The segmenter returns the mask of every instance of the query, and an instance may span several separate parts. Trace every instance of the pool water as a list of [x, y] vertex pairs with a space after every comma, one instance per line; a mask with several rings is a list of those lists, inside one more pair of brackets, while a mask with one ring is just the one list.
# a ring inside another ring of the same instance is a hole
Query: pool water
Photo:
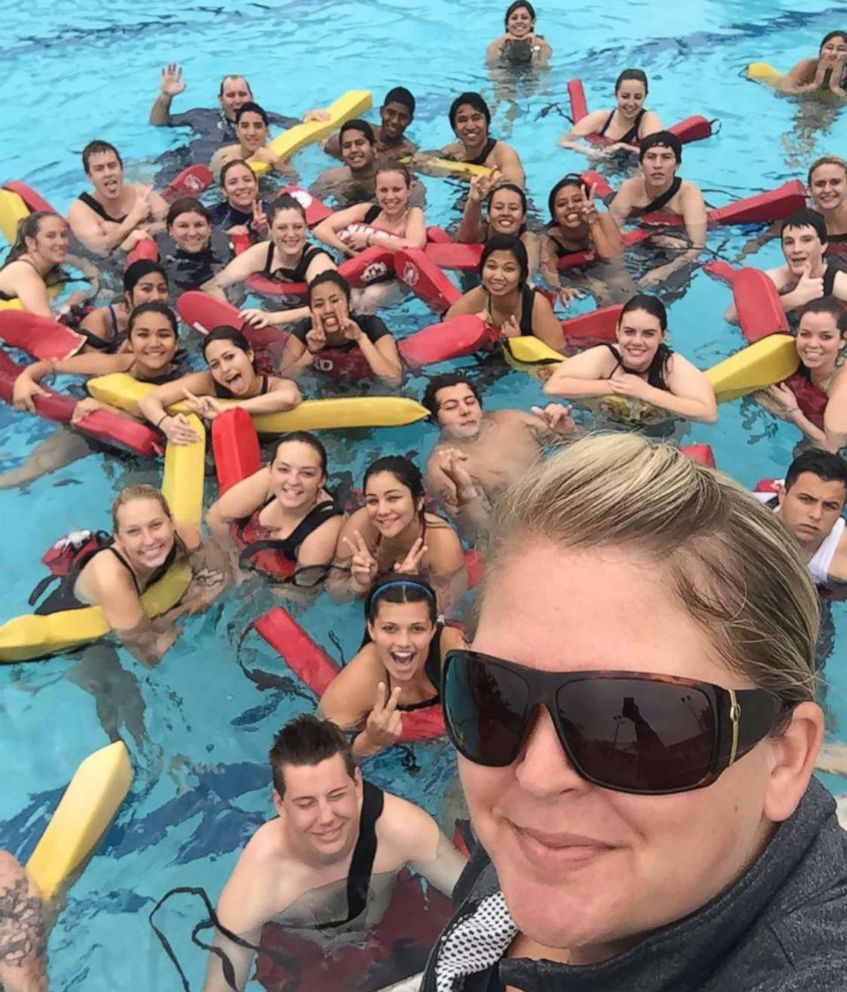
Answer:
[[[754, 0], [669, 5], [658, 0], [574, 7], [541, 3], [538, 29], [554, 45], [549, 70], [514, 82], [493, 79], [484, 65], [484, 47], [502, 28], [500, 8], [489, 3], [404, 0], [338, 3], [298, 0], [268, 5], [235, 0], [225, 5], [80, 1], [59, 6], [39, 0], [7, 12], [2, 63], [7, 95], [1, 127], [4, 178], [22, 178], [63, 211], [86, 184], [77, 154], [92, 137], [108, 139], [122, 151], [131, 180], [153, 177], [156, 157], [181, 143], [185, 133], [145, 125], [163, 63], [179, 60], [190, 87], [173, 109], [212, 105], [223, 72], [246, 72], [260, 104], [291, 115], [327, 103], [349, 88], [371, 88], [377, 105], [388, 88], [403, 83], [415, 93], [419, 106], [409, 134], [425, 149], [451, 140], [446, 108], [461, 90], [479, 90], [492, 99], [494, 135], [508, 139], [522, 155], [537, 216], [544, 221], [547, 191], [563, 173], [586, 166], [584, 157], [556, 148], [556, 138], [567, 129], [565, 82], [576, 75], [584, 80], [590, 106], [609, 106], [614, 79], [627, 66], [643, 67], [651, 80], [650, 104], [667, 124], [695, 113], [722, 121], [720, 135], [685, 148], [682, 175], [700, 184], [713, 206], [803, 176], [815, 156], [842, 151], [847, 141], [847, 115], [822, 107], [804, 119], [796, 104], [740, 77], [745, 64], [762, 59], [782, 68], [817, 50], [820, 37], [844, 23], [844, 7]], [[26, 859], [63, 787], [82, 758], [107, 742], [106, 726], [126, 739], [137, 772], [133, 788], [102, 848], [73, 890], [49, 940], [51, 987], [90, 992], [129, 988], [178, 989], [178, 979], [146, 920], [155, 902], [174, 885], [203, 886], [215, 900], [247, 838], [272, 812], [266, 754], [273, 733], [289, 716], [312, 709], [314, 700], [285, 681], [286, 669], [248, 624], [277, 601], [268, 586], [254, 580], [227, 595], [205, 615], [185, 620], [182, 637], [157, 669], [145, 670], [124, 652], [100, 652], [84, 663], [69, 657], [0, 669], [1, 846]], [[38, 559], [49, 544], [72, 529], [108, 526], [108, 508], [115, 493], [130, 482], [159, 480], [159, 466], [91, 456], [25, 488], [0, 492], [0, 515], [11, 531], [0, 547], [3, 618], [27, 612], [26, 596], [44, 573]], [[784, 473], [798, 435], [745, 401], [723, 407], [717, 426], [694, 425], [687, 440], [711, 443], [719, 465], [747, 484]], [[419, 803], [446, 824], [455, 813], [454, 762], [445, 741], [381, 755], [366, 766], [370, 779]], [[687, 291], [670, 309], [671, 343], [704, 369], [741, 347], [740, 333], [721, 319], [729, 291], [697, 270]], [[326, 435], [335, 480], [359, 485], [364, 467], [380, 453], [413, 453], [422, 465], [436, 432], [426, 423], [399, 429]], [[362, 636], [361, 606], [333, 606], [323, 597], [297, 617], [333, 655], [350, 659]], [[530, 406], [541, 398], [537, 382], [494, 361], [462, 361], [485, 385], [487, 407]], [[195, 990], [201, 988], [206, 956], [189, 942], [190, 929], [203, 915], [198, 901], [182, 896], [167, 906], [160, 920]], [[843, 666], [847, 608], [833, 606], [837, 638], [826, 667], [831, 738], [847, 740], [847, 677]], [[2, 405], [0, 412], [0, 469], [15, 466], [53, 427]], [[427, 178], [427, 222], [451, 226], [464, 187], [460, 182]], [[721, 258], [734, 259], [753, 230], [724, 229], [709, 233], [709, 249]], [[413, 300], [386, 315], [401, 336], [432, 321], [424, 306]], [[294, 159], [305, 186], [330, 162], [313, 146]], [[753, 259], [760, 268], [777, 263], [780, 247], [773, 241]], [[263, 690], [243, 669], [275, 675], [282, 684]], [[413, 375], [403, 389], [419, 397], [427, 378]], [[843, 779], [825, 777], [834, 792], [847, 792]]]

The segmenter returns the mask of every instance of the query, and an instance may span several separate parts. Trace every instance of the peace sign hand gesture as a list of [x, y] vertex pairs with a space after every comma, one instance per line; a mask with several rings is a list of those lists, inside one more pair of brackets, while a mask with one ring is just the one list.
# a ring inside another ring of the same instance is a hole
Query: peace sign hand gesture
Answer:
[[394, 570], [397, 574], [419, 575], [421, 571], [421, 563], [428, 550], [423, 537], [419, 537], [414, 543], [403, 561], [395, 563]]
[[355, 530], [353, 534], [353, 541], [344, 536], [343, 540], [351, 552], [351, 577], [354, 583], [361, 589], [365, 590], [369, 588], [376, 576], [379, 564], [359, 531]]
[[592, 184], [586, 197], [582, 205], [581, 210], [584, 220], [589, 226], [597, 223], [600, 216], [595, 203], [596, 184]]
[[369, 749], [373, 749], [372, 753], [395, 744], [401, 736], [403, 728], [402, 713], [397, 710], [402, 687], [397, 686], [391, 692], [387, 702], [385, 702], [386, 686], [385, 682], [378, 682], [373, 709], [368, 716], [364, 733]]

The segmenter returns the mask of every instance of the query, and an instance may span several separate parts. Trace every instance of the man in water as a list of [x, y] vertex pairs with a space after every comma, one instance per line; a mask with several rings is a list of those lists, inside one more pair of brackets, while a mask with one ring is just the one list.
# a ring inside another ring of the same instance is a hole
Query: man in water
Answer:
[[642, 288], [654, 287], [662, 283], [674, 272], [694, 261], [705, 246], [707, 222], [706, 208], [701, 191], [694, 183], [681, 179], [676, 174], [681, 163], [682, 147], [676, 135], [667, 131], [659, 131], [648, 136], [640, 143], [639, 156], [641, 174], [625, 180], [608, 208], [620, 228], [629, 219], [656, 212], [675, 214], [682, 218], [687, 236], [687, 248], [676, 238], [664, 236], [652, 238], [653, 243], [676, 249], [676, 257], [670, 262], [653, 269], [639, 281]]
[[[219, 930], [214, 942], [233, 965], [236, 988], [244, 987], [263, 926], [269, 921], [298, 930], [314, 930], [316, 939], [325, 941], [340, 933], [361, 933], [377, 925], [388, 906], [397, 872], [409, 865], [445, 895], [451, 893], [465, 860], [442, 834], [434, 820], [421, 809], [364, 781], [353, 759], [348, 739], [333, 723], [305, 714], [288, 723], [276, 736], [269, 755], [274, 781], [273, 801], [279, 817], [264, 824], [249, 841], [221, 894], [217, 912], [219, 924], [253, 947], [242, 947]], [[231, 992], [218, 955], [211, 954], [203, 992]]]
[[47, 924], [44, 904], [35, 887], [18, 861], [8, 851], [0, 851], [0, 988], [8, 992], [47, 992], [46, 958]]
[[[847, 302], [847, 273], [825, 259], [824, 255], [828, 247], [825, 220], [816, 210], [805, 208], [793, 213], [783, 222], [780, 233], [781, 242], [786, 265], [766, 270], [766, 274], [776, 287], [784, 310], [789, 313], [816, 299], [831, 295], [843, 302]], [[725, 312], [726, 320], [737, 323], [737, 313], [734, 303]]]
[[164, 229], [168, 206], [164, 199], [150, 187], [137, 183], [125, 183], [123, 163], [120, 155], [115, 147], [104, 141], [95, 140], [86, 145], [82, 153], [83, 168], [93, 187], [93, 193], [84, 192], [70, 205], [67, 221], [74, 235], [89, 251], [104, 259], [117, 248], [128, 251], [140, 241], [151, 237]]
[[576, 429], [568, 407], [553, 402], [544, 408], [533, 407], [531, 414], [511, 408], [483, 414], [480, 394], [475, 385], [462, 373], [447, 373], [431, 379], [422, 401], [441, 430], [441, 436], [429, 456], [426, 469], [427, 489], [436, 495], [446, 512], [453, 518], [463, 537], [472, 540], [488, 529], [492, 503], [501, 491], [521, 477], [542, 454], [543, 448], [573, 435]]
[[847, 503], [847, 462], [838, 455], [816, 449], [810, 449], [802, 453], [791, 463], [783, 483], [778, 490], [778, 516], [786, 528], [799, 543], [807, 560], [812, 579], [821, 587], [847, 583], [847, 530], [842, 514]]
[[[392, 160], [414, 154], [419, 147], [405, 136], [405, 131], [413, 120], [416, 103], [414, 96], [408, 89], [398, 86], [388, 92], [379, 111], [381, 124], [373, 126], [376, 153], [381, 160]], [[334, 133], [324, 145], [324, 151], [336, 158], [341, 157], [341, 146], [340, 135]], [[304, 116], [304, 120], [316, 119], [321, 120], [328, 118], [326, 111], [311, 111]]]

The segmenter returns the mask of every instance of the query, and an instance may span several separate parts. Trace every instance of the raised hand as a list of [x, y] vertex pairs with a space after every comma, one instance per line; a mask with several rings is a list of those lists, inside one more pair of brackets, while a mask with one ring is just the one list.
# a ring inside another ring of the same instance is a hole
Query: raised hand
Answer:
[[403, 561], [395, 563], [394, 567], [394, 571], [399, 574], [419, 575], [421, 572], [421, 566], [422, 560], [428, 551], [428, 547], [424, 544], [424, 538], [420, 537], [414, 543]]
[[152, 186], [145, 186], [138, 190], [135, 201], [129, 212], [129, 216], [136, 223], [143, 221], [150, 215], [151, 208], [150, 199], [152, 192]]
[[344, 336], [347, 340], [358, 341], [362, 338], [363, 333], [360, 327], [356, 321], [348, 317], [345, 322], [343, 319], [340, 321]]
[[797, 301], [798, 305], [802, 305], [823, 296], [823, 277], [815, 277], [811, 276], [811, 262], [806, 262], [804, 266], [803, 271], [794, 291], [793, 295]]
[[469, 199], [478, 204], [483, 202], [488, 195], [494, 184], [493, 177], [484, 175], [473, 176], [470, 182]]
[[253, 217], [250, 223], [250, 226], [256, 234], [263, 238], [267, 236], [269, 229], [269, 224], [267, 216], [264, 211], [264, 207], [261, 200], [257, 199], [253, 205]]
[[162, 69], [161, 76], [161, 93], [171, 98], [177, 95], [185, 90], [187, 85], [182, 77], [182, 66], [172, 63], [167, 65]]
[[364, 733], [368, 745], [374, 749], [380, 749], [394, 745], [401, 735], [403, 727], [402, 714], [397, 708], [401, 692], [401, 687], [394, 687], [386, 703], [385, 699], [387, 686], [384, 682], [379, 682], [377, 687], [374, 705], [367, 719]]
[[196, 395], [186, 388], [183, 388], [183, 394], [187, 401], [189, 406], [194, 413], [212, 422], [219, 414], [223, 412], [224, 408], [216, 398], [207, 395], [199, 396]]
[[569, 309], [571, 301], [575, 299], [584, 299], [585, 293], [579, 289], [566, 287], [561, 287], [559, 291], [559, 298], [565, 309]]
[[543, 429], [556, 434], [565, 435], [572, 433], [575, 429], [575, 424], [571, 415], [572, 407], [558, 403], [550, 403], [544, 407], [532, 406], [531, 411], [539, 421]]
[[379, 564], [359, 531], [355, 529], [352, 541], [345, 536], [343, 540], [351, 552], [351, 576], [356, 585], [363, 589], [368, 589], [376, 577]]
[[167, 417], [159, 423], [159, 428], [166, 436], [169, 441], [179, 445], [185, 445], [201, 441], [200, 437], [183, 414], [175, 414]]
[[312, 326], [306, 334], [306, 346], [309, 352], [316, 354], [326, 347], [326, 335], [324, 329], [320, 323], [316, 326], [313, 320]]
[[507, 338], [520, 337], [522, 332], [516, 316], [515, 315], [511, 315], [501, 324], [500, 331], [501, 338]]

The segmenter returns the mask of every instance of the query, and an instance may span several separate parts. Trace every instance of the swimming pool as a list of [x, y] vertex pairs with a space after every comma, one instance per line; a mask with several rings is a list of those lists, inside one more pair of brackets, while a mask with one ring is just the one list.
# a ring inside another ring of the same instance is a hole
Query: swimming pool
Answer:
[[[186, 620], [183, 636], [159, 668], [147, 672], [121, 651], [119, 666], [105, 653], [93, 671], [65, 659], [0, 669], [3, 791], [0, 797], [0, 845], [25, 859], [60, 791], [83, 756], [107, 742], [102, 723], [115, 723], [131, 749], [137, 773], [133, 789], [103, 848], [73, 890], [50, 939], [51, 984], [64, 990], [177, 989], [179, 980], [148, 925], [147, 913], [168, 888], [202, 884], [215, 899], [247, 837], [272, 813], [265, 757], [272, 733], [291, 715], [312, 708], [311, 700], [282, 688], [261, 691], [236, 662], [236, 645], [246, 625], [275, 602], [269, 589], [252, 582], [201, 617]], [[2, 65], [9, 97], [0, 129], [4, 147], [3, 178], [24, 178], [62, 211], [85, 185], [77, 153], [93, 136], [108, 139], [124, 153], [129, 178], [152, 177], [155, 157], [180, 143], [181, 134], [145, 125], [163, 63], [182, 62], [190, 88], [175, 107], [211, 106], [223, 72], [246, 72], [259, 102], [285, 114], [323, 105], [348, 88], [371, 87], [377, 102], [391, 85], [407, 84], [419, 101], [411, 136], [424, 147], [439, 147], [450, 138], [446, 112], [452, 97], [466, 88], [494, 92], [482, 53], [502, 25], [500, 8], [475, 0], [459, 4], [402, 0], [344, 4], [302, 0], [266, 5], [235, 0], [227, 5], [98, 4], [83, 0], [69, 8], [22, 3], [7, 29]], [[520, 149], [539, 216], [550, 187], [564, 172], [584, 165], [584, 158], [554, 147], [566, 127], [564, 82], [576, 75], [584, 79], [590, 105], [606, 105], [617, 72], [629, 65], [644, 67], [651, 80], [651, 102], [667, 123], [697, 112], [723, 121], [719, 136], [685, 148], [682, 174], [703, 186], [710, 203], [719, 204], [802, 175], [814, 156], [846, 147], [847, 116], [821, 112], [818, 132], [797, 128], [795, 104], [738, 77], [744, 65], [759, 58], [786, 67], [815, 49], [821, 36], [842, 22], [843, 9], [806, 2], [706, 2], [672, 7], [654, 0], [624, 6], [589, 3], [578, 11], [540, 4], [538, 28], [555, 46], [549, 72], [499, 99], [492, 129]], [[92, 456], [30, 486], [27, 492], [0, 492], [0, 514], [13, 529], [0, 548], [3, 575], [2, 618], [26, 612], [26, 596], [44, 572], [37, 560], [51, 542], [73, 528], [105, 526], [112, 495], [130, 481], [158, 481], [158, 468]], [[797, 437], [793, 429], [740, 402], [723, 408], [717, 426], [694, 426], [689, 439], [712, 444], [719, 464], [746, 484], [784, 472]], [[740, 334], [721, 320], [728, 291], [698, 271], [687, 294], [670, 309], [672, 342], [704, 368], [740, 346]], [[369, 765], [370, 778], [444, 816], [453, 768], [448, 746], [441, 742], [415, 748], [413, 767], [404, 753], [383, 754]], [[436, 436], [429, 425], [327, 437], [331, 468], [360, 484], [363, 467], [379, 453], [426, 453]], [[360, 607], [320, 601], [299, 618], [312, 635], [332, 652], [331, 629], [349, 659], [361, 636]], [[187, 938], [203, 910], [187, 897], [169, 904], [161, 921], [195, 989], [201, 986], [206, 957]], [[480, 369], [488, 407], [529, 405], [540, 398], [536, 381], [489, 360]], [[52, 428], [2, 405], [0, 412], [0, 468], [12, 465]], [[827, 666], [834, 736], [847, 740], [847, 683], [840, 644]], [[427, 178], [428, 222], [449, 226], [461, 185]], [[245, 667], [285, 675], [282, 665], [254, 634], [246, 634], [241, 655]], [[750, 232], [728, 230], [710, 233], [709, 246], [727, 259], [736, 255]], [[387, 318], [402, 334], [429, 321], [428, 311], [414, 301]], [[303, 182], [311, 181], [327, 160], [312, 147], [295, 158]], [[772, 242], [754, 260], [761, 267], [775, 263], [780, 248]], [[838, 603], [833, 610], [842, 645], [847, 628], [847, 607]], [[418, 375], [405, 384], [408, 395], [419, 395], [426, 380]], [[100, 683], [101, 713], [86, 685]], [[836, 791], [847, 791], [835, 777], [827, 782]]]

